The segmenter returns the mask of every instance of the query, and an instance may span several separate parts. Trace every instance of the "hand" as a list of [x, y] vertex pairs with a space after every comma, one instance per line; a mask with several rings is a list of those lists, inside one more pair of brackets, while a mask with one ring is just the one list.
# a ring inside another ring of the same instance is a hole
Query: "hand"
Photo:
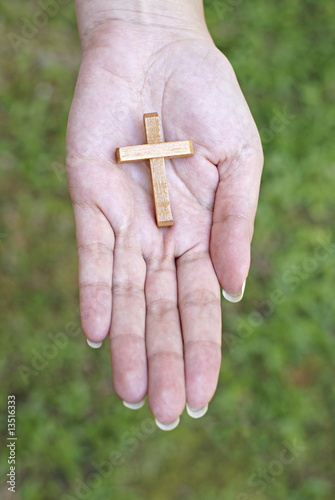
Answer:
[[[159, 422], [168, 423], [177, 419], [187, 403], [190, 408], [199, 409], [207, 405], [215, 392], [221, 360], [221, 327], [220, 284], [228, 294], [238, 295], [248, 274], [250, 259], [250, 250], [263, 158], [258, 132], [229, 62], [215, 46], [206, 30], [175, 30], [111, 20], [95, 28], [85, 49], [69, 120], [67, 143], [68, 181], [74, 209], [79, 257], [79, 277], [82, 326], [88, 339], [96, 343], [110, 335], [114, 387], [117, 394], [128, 403], [140, 402], [147, 393], [151, 411]], [[144, 143], [143, 113], [158, 112], [161, 119], [165, 141], [192, 139], [196, 151], [194, 157], [165, 161], [174, 225], [169, 228], [156, 228], [149, 168], [145, 163], [115, 164], [115, 151], [117, 147]]]

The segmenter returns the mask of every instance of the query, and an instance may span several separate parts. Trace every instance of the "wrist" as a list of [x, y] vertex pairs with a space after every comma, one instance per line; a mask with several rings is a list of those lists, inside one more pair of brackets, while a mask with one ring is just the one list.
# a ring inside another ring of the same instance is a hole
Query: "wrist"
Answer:
[[176, 30], [188, 32], [191, 31], [208, 34], [207, 28], [204, 16], [203, 5], [202, 0], [76, 0], [76, 7], [78, 26], [80, 36], [83, 48], [94, 43], [94, 37], [97, 32], [105, 32], [113, 29], [113, 25], [120, 23], [125, 23], [171, 31]]

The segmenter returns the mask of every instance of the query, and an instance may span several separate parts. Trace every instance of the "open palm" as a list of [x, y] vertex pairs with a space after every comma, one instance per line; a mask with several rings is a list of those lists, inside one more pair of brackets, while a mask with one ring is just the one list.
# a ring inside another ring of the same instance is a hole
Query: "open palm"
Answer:
[[[110, 334], [114, 389], [126, 403], [137, 403], [148, 393], [150, 408], [158, 421], [166, 424], [175, 421], [183, 411], [186, 402], [191, 409], [198, 410], [206, 406], [215, 392], [221, 359], [221, 327], [220, 284], [230, 295], [238, 295], [248, 274], [251, 242], [262, 164], [262, 153], [258, 133], [229, 62], [215, 47], [209, 36], [191, 34], [159, 37], [147, 27], [134, 27], [120, 23], [113, 27], [113, 34], [102, 33], [84, 54], [69, 120], [67, 144], [68, 180], [74, 207], [78, 243], [81, 314], [84, 332], [90, 341], [99, 342]], [[146, 162], [116, 165], [115, 151], [117, 147], [144, 143], [143, 113], [159, 112], [165, 141], [194, 140], [194, 157], [165, 161], [174, 226], [162, 229], [156, 226], [149, 168]]]

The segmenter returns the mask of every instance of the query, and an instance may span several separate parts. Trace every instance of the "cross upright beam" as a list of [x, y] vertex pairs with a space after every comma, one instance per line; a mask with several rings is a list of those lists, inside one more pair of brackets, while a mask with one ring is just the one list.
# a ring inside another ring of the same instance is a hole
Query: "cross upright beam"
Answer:
[[173, 217], [171, 211], [165, 165], [165, 158], [176, 158], [192, 156], [194, 154], [193, 141], [189, 141], [163, 142], [158, 113], [144, 114], [144, 126], [147, 140], [147, 144], [136, 146], [121, 147], [116, 150], [116, 158], [118, 164], [149, 160], [154, 199], [157, 227], [173, 226]]

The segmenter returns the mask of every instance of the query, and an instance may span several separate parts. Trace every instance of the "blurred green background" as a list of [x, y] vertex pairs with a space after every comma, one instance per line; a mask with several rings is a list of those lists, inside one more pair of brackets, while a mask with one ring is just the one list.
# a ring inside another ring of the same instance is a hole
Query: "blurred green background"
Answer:
[[[168, 434], [156, 429], [147, 406], [136, 413], [126, 409], [113, 391], [107, 342], [99, 352], [89, 349], [80, 331], [77, 301], [77, 265], [73, 219], [64, 173], [64, 146], [66, 122], [80, 60], [80, 54], [73, 4], [65, 1], [36, 34], [25, 28], [31, 39], [21, 39], [15, 52], [11, 33], [20, 34], [25, 19], [32, 20], [42, 4], [13, 0], [0, 6], [1, 66], [0, 82], [1, 102], [0, 173], [1, 209], [0, 232], [1, 271], [0, 323], [1, 423], [1, 499], [12, 498], [6, 487], [7, 394], [17, 395], [17, 500], [91, 499], [144, 500], [231, 500], [334, 500], [334, 475], [335, 449], [334, 339], [335, 175], [334, 107], [335, 89], [335, 3], [331, 0], [298, 0], [206, 1], [208, 25], [216, 43], [231, 61], [263, 137], [265, 156], [265, 167], [253, 246], [253, 262], [243, 302], [236, 304], [223, 303], [224, 329], [223, 360], [219, 386], [206, 417], [196, 421], [183, 414], [179, 428]], [[105, 478], [95, 472], [104, 461], [113, 459], [113, 465], [100, 471]]]

